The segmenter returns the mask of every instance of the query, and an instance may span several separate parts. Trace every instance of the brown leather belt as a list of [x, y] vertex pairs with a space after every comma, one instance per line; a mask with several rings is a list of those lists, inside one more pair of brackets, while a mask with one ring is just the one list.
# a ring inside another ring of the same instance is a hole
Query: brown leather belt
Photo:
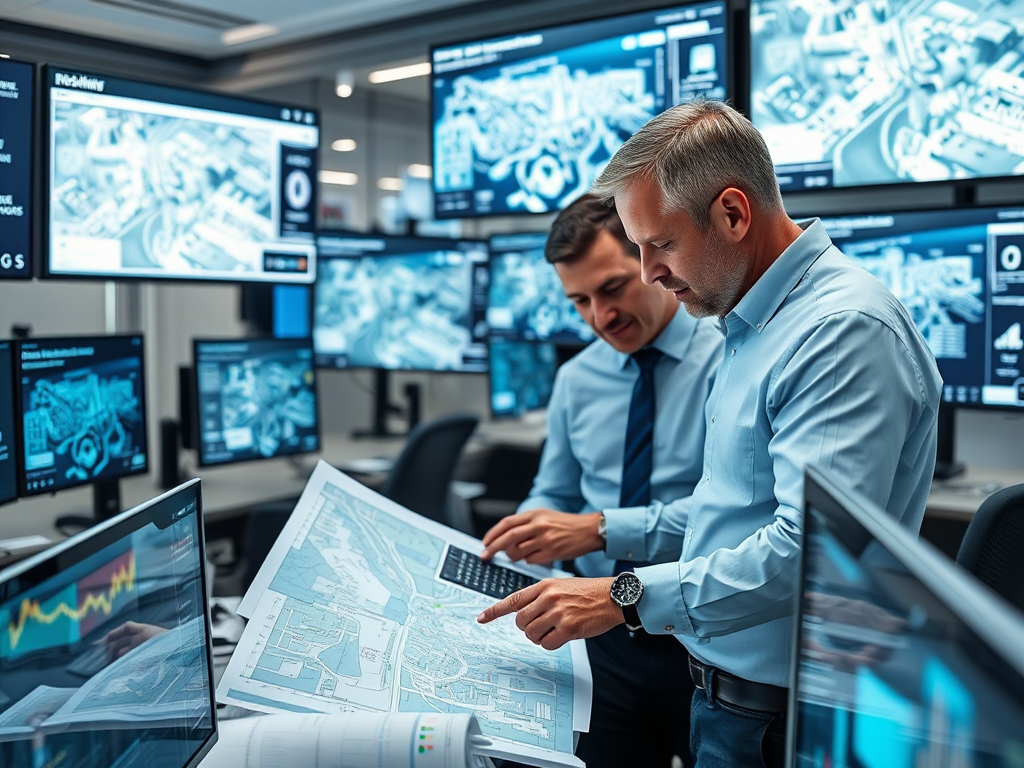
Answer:
[[689, 668], [692, 681], [697, 688], [704, 691], [708, 691], [708, 683], [710, 679], [712, 697], [742, 708], [756, 711], [773, 713], [787, 711], [788, 689], [772, 685], [749, 681], [705, 664], [696, 659], [691, 655], [689, 659]]

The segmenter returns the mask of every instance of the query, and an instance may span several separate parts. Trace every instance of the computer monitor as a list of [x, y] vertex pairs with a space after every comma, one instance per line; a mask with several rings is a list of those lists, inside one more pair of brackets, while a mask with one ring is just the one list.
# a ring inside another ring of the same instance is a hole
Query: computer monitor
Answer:
[[16, 402], [20, 405], [21, 421], [20, 429], [19, 496], [49, 493], [84, 484], [106, 484], [125, 476], [147, 473], [148, 467], [143, 339], [141, 335], [26, 339], [17, 342], [15, 358]]
[[49, 66], [45, 69], [46, 161], [44, 173], [47, 182], [46, 275], [70, 277], [212, 280], [311, 283], [315, 277], [315, 218], [318, 118], [314, 111]]
[[320, 449], [319, 413], [312, 341], [307, 339], [288, 339], [194, 340], [193, 370], [196, 376], [194, 389], [198, 414], [198, 429], [195, 439], [200, 467], [314, 452]]
[[960, 0], [895, 1], [882, 4], [868, 0], [751, 0], [749, 11], [750, 37], [750, 117], [767, 142], [783, 192], [906, 182], [952, 181], [1024, 174], [1024, 129], [1019, 116], [1021, 67], [1024, 45], [1018, 22], [1024, 15], [1024, 0], [983, 3]]
[[318, 238], [320, 269], [315, 287], [313, 335], [317, 366], [331, 368], [370, 368], [398, 370], [485, 372], [487, 368], [486, 321], [488, 266], [487, 242], [428, 237], [399, 237], [322, 231]]
[[0, 573], [0, 766], [67, 766], [77, 768], [193, 768], [217, 740], [208, 602], [204, 585], [207, 579], [199, 479], [90, 529]]
[[34, 128], [34, 97], [35, 65], [4, 58], [0, 62], [0, 189], [0, 279], [27, 279], [32, 277], [32, 216], [34, 204], [33, 186]]
[[490, 370], [489, 374], [492, 418], [498, 419], [519, 417], [528, 412], [546, 408], [551, 395], [558, 363], [556, 347], [552, 344], [508, 341], [500, 338], [492, 338], [490, 345]]
[[272, 302], [272, 335], [276, 338], [310, 338], [312, 334], [312, 290], [307, 286], [275, 285], [273, 289]]
[[1020, 766], [1024, 748], [1024, 622], [1019, 613], [946, 557], [870, 503], [843, 489], [837, 480], [809, 467], [805, 475], [802, 567], [799, 582], [789, 712], [788, 766], [804, 768], [915, 768], [919, 766]]
[[650, 119], [667, 108], [700, 95], [721, 100], [728, 94], [727, 3], [718, 0], [636, 12], [432, 48], [433, 178], [437, 219], [513, 213], [541, 213], [560, 210], [587, 190], [618, 148]]
[[905, 304], [937, 360], [944, 383], [942, 402], [949, 405], [1024, 409], [1024, 212], [1024, 206], [932, 211], [880, 213], [823, 218], [822, 223], [837, 246], [882, 281]]
[[554, 266], [546, 261], [544, 254], [547, 233], [530, 233], [495, 235], [490, 238], [491, 270], [488, 297], [487, 321], [492, 337], [518, 341], [541, 341], [571, 345], [586, 345], [595, 338], [595, 334], [567, 297]]
[[17, 498], [17, 463], [16, 414], [14, 394], [13, 353], [12, 341], [0, 341], [0, 504], [5, 504]]

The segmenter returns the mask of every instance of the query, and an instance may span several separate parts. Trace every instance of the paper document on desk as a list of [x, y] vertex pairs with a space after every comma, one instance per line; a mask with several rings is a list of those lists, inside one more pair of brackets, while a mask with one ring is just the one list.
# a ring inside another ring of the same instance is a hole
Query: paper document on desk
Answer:
[[[237, 611], [250, 619], [218, 688], [218, 701], [266, 712], [343, 712], [347, 711], [473, 713], [496, 748], [534, 765], [583, 766], [573, 755], [574, 733], [589, 728], [592, 681], [584, 643], [577, 640], [552, 653], [535, 646], [515, 626], [511, 616], [486, 625], [477, 625], [476, 616], [495, 599], [438, 578], [450, 546], [479, 554], [482, 542], [410, 512], [320, 461], [287, 524]], [[536, 577], [564, 574], [533, 566], [513, 566]]]

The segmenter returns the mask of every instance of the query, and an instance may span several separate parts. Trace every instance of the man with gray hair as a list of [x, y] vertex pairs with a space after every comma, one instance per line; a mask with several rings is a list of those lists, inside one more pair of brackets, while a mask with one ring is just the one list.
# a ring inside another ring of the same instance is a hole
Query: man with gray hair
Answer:
[[[572, 639], [600, 634], [621, 623], [676, 636], [688, 650], [690, 671], [697, 688], [691, 712], [691, 746], [698, 768], [782, 766], [794, 601], [802, 530], [802, 471], [808, 463], [830, 470], [914, 531], [922, 521], [935, 459], [937, 413], [941, 384], [934, 359], [905, 309], [888, 290], [837, 250], [817, 220], [795, 224], [785, 213], [769, 154], [761, 136], [742, 115], [721, 102], [699, 101], [675, 107], [653, 119], [618, 151], [592, 190], [615, 203], [629, 238], [640, 247], [642, 279], [672, 292], [692, 316], [716, 316], [725, 339], [724, 359], [707, 403], [703, 477], [692, 495], [666, 505], [651, 504], [639, 518], [629, 510], [604, 510], [605, 552], [609, 558], [660, 563], [669, 552], [679, 559], [604, 579], [546, 580], [507, 597], [481, 613], [482, 623], [515, 611], [517, 626], [542, 647], [555, 648]], [[557, 550], [540, 554], [558, 560]]]

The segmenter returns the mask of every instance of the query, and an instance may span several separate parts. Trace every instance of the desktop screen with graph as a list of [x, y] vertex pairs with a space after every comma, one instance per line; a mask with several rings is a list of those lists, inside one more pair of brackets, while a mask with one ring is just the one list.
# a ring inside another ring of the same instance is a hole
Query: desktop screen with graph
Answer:
[[822, 218], [822, 223], [836, 246], [883, 282], [908, 309], [936, 359], [944, 384], [942, 402], [952, 405], [974, 407], [1024, 408], [1024, 208], [1007, 206], [998, 208], [967, 208], [955, 210], [891, 212]]
[[146, 768], [181, 768], [195, 764], [214, 739], [215, 726], [210, 637], [206, 598], [199, 480], [195, 480], [0, 574], [0, 765], [87, 768], [142, 766]]
[[1024, 755], [1024, 618], [977, 580], [875, 506], [839, 486], [839, 479], [810, 468], [805, 476], [804, 535], [789, 714], [790, 768], [918, 768], [967, 767], [1018, 768]]

